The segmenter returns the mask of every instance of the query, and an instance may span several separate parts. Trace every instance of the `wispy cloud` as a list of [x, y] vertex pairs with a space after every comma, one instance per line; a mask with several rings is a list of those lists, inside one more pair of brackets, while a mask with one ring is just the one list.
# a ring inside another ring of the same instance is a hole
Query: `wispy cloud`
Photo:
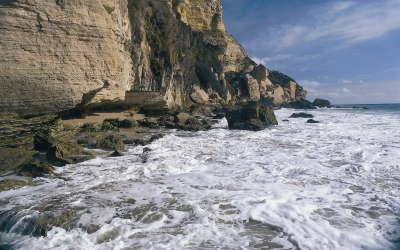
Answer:
[[342, 79], [341, 78], [340, 82], [345, 83], [353, 83], [353, 81], [352, 80]]
[[292, 47], [307, 45], [311, 42], [327, 39], [331, 42], [335, 41], [333, 48], [347, 47], [361, 42], [380, 37], [393, 30], [400, 29], [400, 21], [399, 17], [400, 9], [400, 1], [396, 0], [381, 0], [383, 1], [361, 2], [354, 2], [348, 1], [329, 3], [322, 5], [315, 9], [310, 10], [306, 17], [298, 21], [297, 25], [289, 24], [285, 24], [273, 27], [261, 37], [254, 42], [256, 45], [262, 43], [272, 49], [278, 51]]
[[330, 97], [334, 97], [340, 99], [346, 99], [350, 97], [357, 97], [361, 96], [357, 93], [353, 93], [353, 91], [352, 91], [347, 88], [340, 88], [335, 90], [337, 91], [328, 93], [326, 95]]
[[284, 60], [291, 57], [291, 55], [287, 54], [278, 54], [270, 57], [260, 58], [259, 58], [255, 56], [251, 57], [252, 60], [259, 64], [267, 65], [267, 62], [277, 61]]
[[400, 71], [400, 67], [398, 68], [392, 68], [381, 71], [384, 73], [396, 71]]
[[300, 85], [304, 87], [316, 87], [325, 86], [329, 84], [318, 82], [319, 81], [307, 80], [301, 80], [297, 81], [299, 85]]

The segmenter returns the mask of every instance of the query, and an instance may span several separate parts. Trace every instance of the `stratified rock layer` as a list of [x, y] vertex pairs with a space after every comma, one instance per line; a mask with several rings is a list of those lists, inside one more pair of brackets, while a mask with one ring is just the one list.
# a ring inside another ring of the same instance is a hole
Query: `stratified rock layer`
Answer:
[[187, 107], [193, 104], [226, 103], [261, 101], [269, 105], [280, 106], [305, 97], [306, 92], [292, 79], [285, 76], [269, 72], [264, 66], [255, 64], [246, 54], [243, 48], [226, 32], [222, 19], [222, 6], [220, 0], [188, 0], [184, 1], [162, 0], [90, 0], [83, 1], [51, 0], [2, 0], [0, 4], [0, 113], [11, 110], [23, 115], [33, 115], [53, 113], [70, 110], [63, 115], [81, 113], [94, 108], [124, 108], [146, 106], [149, 110], [178, 107]]
[[[95, 102], [123, 100], [125, 92], [131, 83], [131, 70], [132, 66], [130, 54], [124, 50], [124, 44], [130, 37], [130, 25], [127, 7], [127, 1], [121, 0], [116, 1], [108, 0], [99, 1], [95, 0], [80, 1], [52, 0], [6, 0], [0, 2], [0, 111], [9, 110], [15, 110], [23, 114], [33, 114], [55, 112], [72, 108], [79, 104], [86, 104]], [[92, 95], [85, 100], [84, 95]]]

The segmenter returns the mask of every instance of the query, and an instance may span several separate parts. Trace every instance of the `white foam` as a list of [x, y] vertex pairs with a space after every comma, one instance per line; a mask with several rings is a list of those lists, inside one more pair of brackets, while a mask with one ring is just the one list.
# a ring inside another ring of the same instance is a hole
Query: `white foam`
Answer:
[[[117, 158], [97, 158], [89, 162], [58, 168], [57, 172], [72, 180], [63, 181], [54, 179], [42, 180], [42, 185], [31, 189], [2, 192], [0, 197], [10, 201], [6, 208], [38, 204], [56, 197], [62, 197], [66, 207], [87, 207], [77, 223], [83, 225], [97, 225], [98, 229], [89, 234], [80, 229], [66, 230], [54, 227], [44, 239], [5, 233], [0, 233], [0, 241], [13, 244], [15, 248], [48, 249], [116, 249], [131, 248], [154, 249], [214, 249], [223, 247], [232, 249], [276, 248], [327, 249], [395, 249], [399, 247], [400, 230], [398, 218], [400, 214], [400, 166], [400, 116], [392, 113], [379, 113], [361, 110], [321, 109], [310, 111], [320, 123], [316, 124], [305, 124], [306, 119], [291, 119], [287, 122], [282, 122], [294, 111], [283, 109], [275, 112], [280, 125], [258, 132], [228, 130], [226, 120], [222, 120], [212, 131], [194, 133], [177, 131], [147, 146], [152, 150], [145, 153], [146, 163], [140, 146], [129, 149], [125, 156]], [[135, 199], [135, 203], [126, 200]]]

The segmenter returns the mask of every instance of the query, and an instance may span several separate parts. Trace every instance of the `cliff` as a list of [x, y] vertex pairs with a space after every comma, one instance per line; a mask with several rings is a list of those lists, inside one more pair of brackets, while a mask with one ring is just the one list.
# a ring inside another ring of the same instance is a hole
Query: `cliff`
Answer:
[[222, 8], [220, 0], [87, 0], [83, 1], [51, 0], [0, 0], [0, 112], [12, 111], [22, 115], [34, 115], [63, 112], [82, 113], [92, 108], [141, 107], [152, 109], [187, 107], [192, 104], [229, 103], [252, 101], [260, 101], [273, 106], [280, 106], [305, 98], [306, 92], [292, 79], [283, 83], [275, 81], [276, 77], [262, 65], [256, 65], [246, 54], [243, 48], [226, 32], [222, 19]]

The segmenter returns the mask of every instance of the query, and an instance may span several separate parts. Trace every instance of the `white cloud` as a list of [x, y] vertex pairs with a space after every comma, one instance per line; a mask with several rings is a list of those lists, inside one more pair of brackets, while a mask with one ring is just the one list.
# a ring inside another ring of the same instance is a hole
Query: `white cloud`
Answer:
[[263, 64], [264, 66], [268, 63], [267, 62], [283, 60], [288, 58], [291, 57], [290, 55], [286, 54], [278, 54], [270, 57], [260, 58], [254, 56], [250, 58], [258, 64]]
[[353, 81], [351, 80], [341, 79], [341, 82], [344, 83], [353, 83]]
[[400, 71], [400, 67], [398, 68], [392, 68], [381, 71], [384, 73], [396, 71]]
[[341, 89], [337, 89], [335, 92], [331, 92], [327, 94], [327, 96], [334, 97], [340, 99], [345, 99], [351, 97], [358, 97], [361, 95], [352, 92], [352, 91], [346, 88], [339, 88]]
[[393, 30], [400, 29], [400, 20], [399, 16], [400, 10], [400, 1], [396, 0], [383, 0], [385, 1], [361, 2], [340, 2], [324, 4], [309, 12], [304, 19], [298, 20], [298, 25], [286, 24], [271, 28], [265, 35], [269, 38], [261, 37], [254, 42], [257, 44], [263, 43], [267, 46], [273, 49], [281, 50], [300, 45], [308, 45], [308, 43], [322, 39], [327, 39], [332, 42], [335, 41], [336, 48], [345, 47], [382, 36]]
[[267, 57], [263, 58], [259, 58], [254, 56], [255, 57], [251, 57], [252, 60], [258, 64], [263, 64], [264, 66], [268, 64], [266, 63], [270, 61], [271, 60]]
[[315, 87], [326, 86], [327, 84], [316, 81], [310, 80], [312, 81], [306, 80], [298, 80], [297, 83], [302, 86], [305, 87]]

